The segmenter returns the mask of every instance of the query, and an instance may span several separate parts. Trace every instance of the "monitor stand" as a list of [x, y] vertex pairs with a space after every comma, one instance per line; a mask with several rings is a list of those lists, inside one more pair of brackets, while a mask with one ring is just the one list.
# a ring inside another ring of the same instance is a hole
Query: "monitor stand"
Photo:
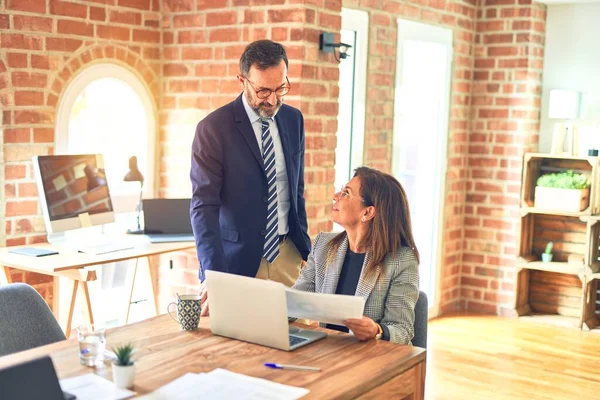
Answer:
[[95, 227], [77, 229], [59, 233], [48, 234], [48, 242], [58, 247], [61, 247], [69, 251], [85, 253], [92, 255], [99, 255], [132, 249], [136, 247], [136, 242], [124, 234], [105, 232], [104, 226], [97, 226]]

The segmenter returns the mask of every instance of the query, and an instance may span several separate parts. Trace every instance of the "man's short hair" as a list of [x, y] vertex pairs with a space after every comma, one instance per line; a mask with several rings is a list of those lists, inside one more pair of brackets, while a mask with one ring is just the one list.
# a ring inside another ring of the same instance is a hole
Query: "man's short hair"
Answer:
[[246, 47], [240, 59], [240, 72], [245, 78], [248, 74], [253, 64], [257, 69], [262, 70], [279, 65], [282, 59], [285, 63], [287, 69], [288, 65], [288, 61], [286, 52], [282, 45], [276, 42], [269, 40], [259, 40], [251, 43]]

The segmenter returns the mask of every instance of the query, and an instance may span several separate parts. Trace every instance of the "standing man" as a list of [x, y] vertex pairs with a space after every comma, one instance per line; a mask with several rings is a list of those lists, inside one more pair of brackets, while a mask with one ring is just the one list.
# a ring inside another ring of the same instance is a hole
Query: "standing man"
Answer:
[[[299, 110], [282, 103], [291, 86], [287, 76], [288, 60], [284, 47], [267, 39], [248, 44], [240, 59], [240, 73], [237, 77], [243, 92], [237, 99], [211, 113], [198, 124], [192, 146], [191, 180], [192, 184], [191, 217], [200, 267], [199, 278], [203, 283], [207, 269], [278, 281], [289, 287], [294, 284], [299, 275], [302, 261], [307, 259], [310, 249], [304, 195], [304, 154], [305, 146], [303, 116]], [[202, 315], [208, 315], [207, 289], [203, 284], [202, 295]]]

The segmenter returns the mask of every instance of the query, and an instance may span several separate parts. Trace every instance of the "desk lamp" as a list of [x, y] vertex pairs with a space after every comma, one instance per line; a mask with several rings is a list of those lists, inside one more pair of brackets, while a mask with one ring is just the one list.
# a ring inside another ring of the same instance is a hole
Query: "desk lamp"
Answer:
[[143, 186], [144, 178], [142, 174], [139, 170], [137, 164], [137, 157], [133, 156], [129, 158], [129, 170], [123, 179], [124, 181], [129, 182], [140, 182], [140, 191], [139, 202], [136, 208], [137, 210], [137, 230], [128, 230], [128, 234], [142, 234], [145, 232], [141, 229], [140, 220], [140, 216], [142, 209], [142, 200]]

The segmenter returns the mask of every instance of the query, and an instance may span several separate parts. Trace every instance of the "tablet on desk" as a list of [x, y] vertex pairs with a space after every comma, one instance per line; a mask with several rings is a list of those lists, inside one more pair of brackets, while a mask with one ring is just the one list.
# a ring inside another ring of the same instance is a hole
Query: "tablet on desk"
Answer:
[[18, 248], [9, 250], [9, 254], [10, 253], [35, 257], [40, 257], [52, 255], [59, 254], [57, 251], [40, 248], [30, 247], [26, 247], [22, 248]]

